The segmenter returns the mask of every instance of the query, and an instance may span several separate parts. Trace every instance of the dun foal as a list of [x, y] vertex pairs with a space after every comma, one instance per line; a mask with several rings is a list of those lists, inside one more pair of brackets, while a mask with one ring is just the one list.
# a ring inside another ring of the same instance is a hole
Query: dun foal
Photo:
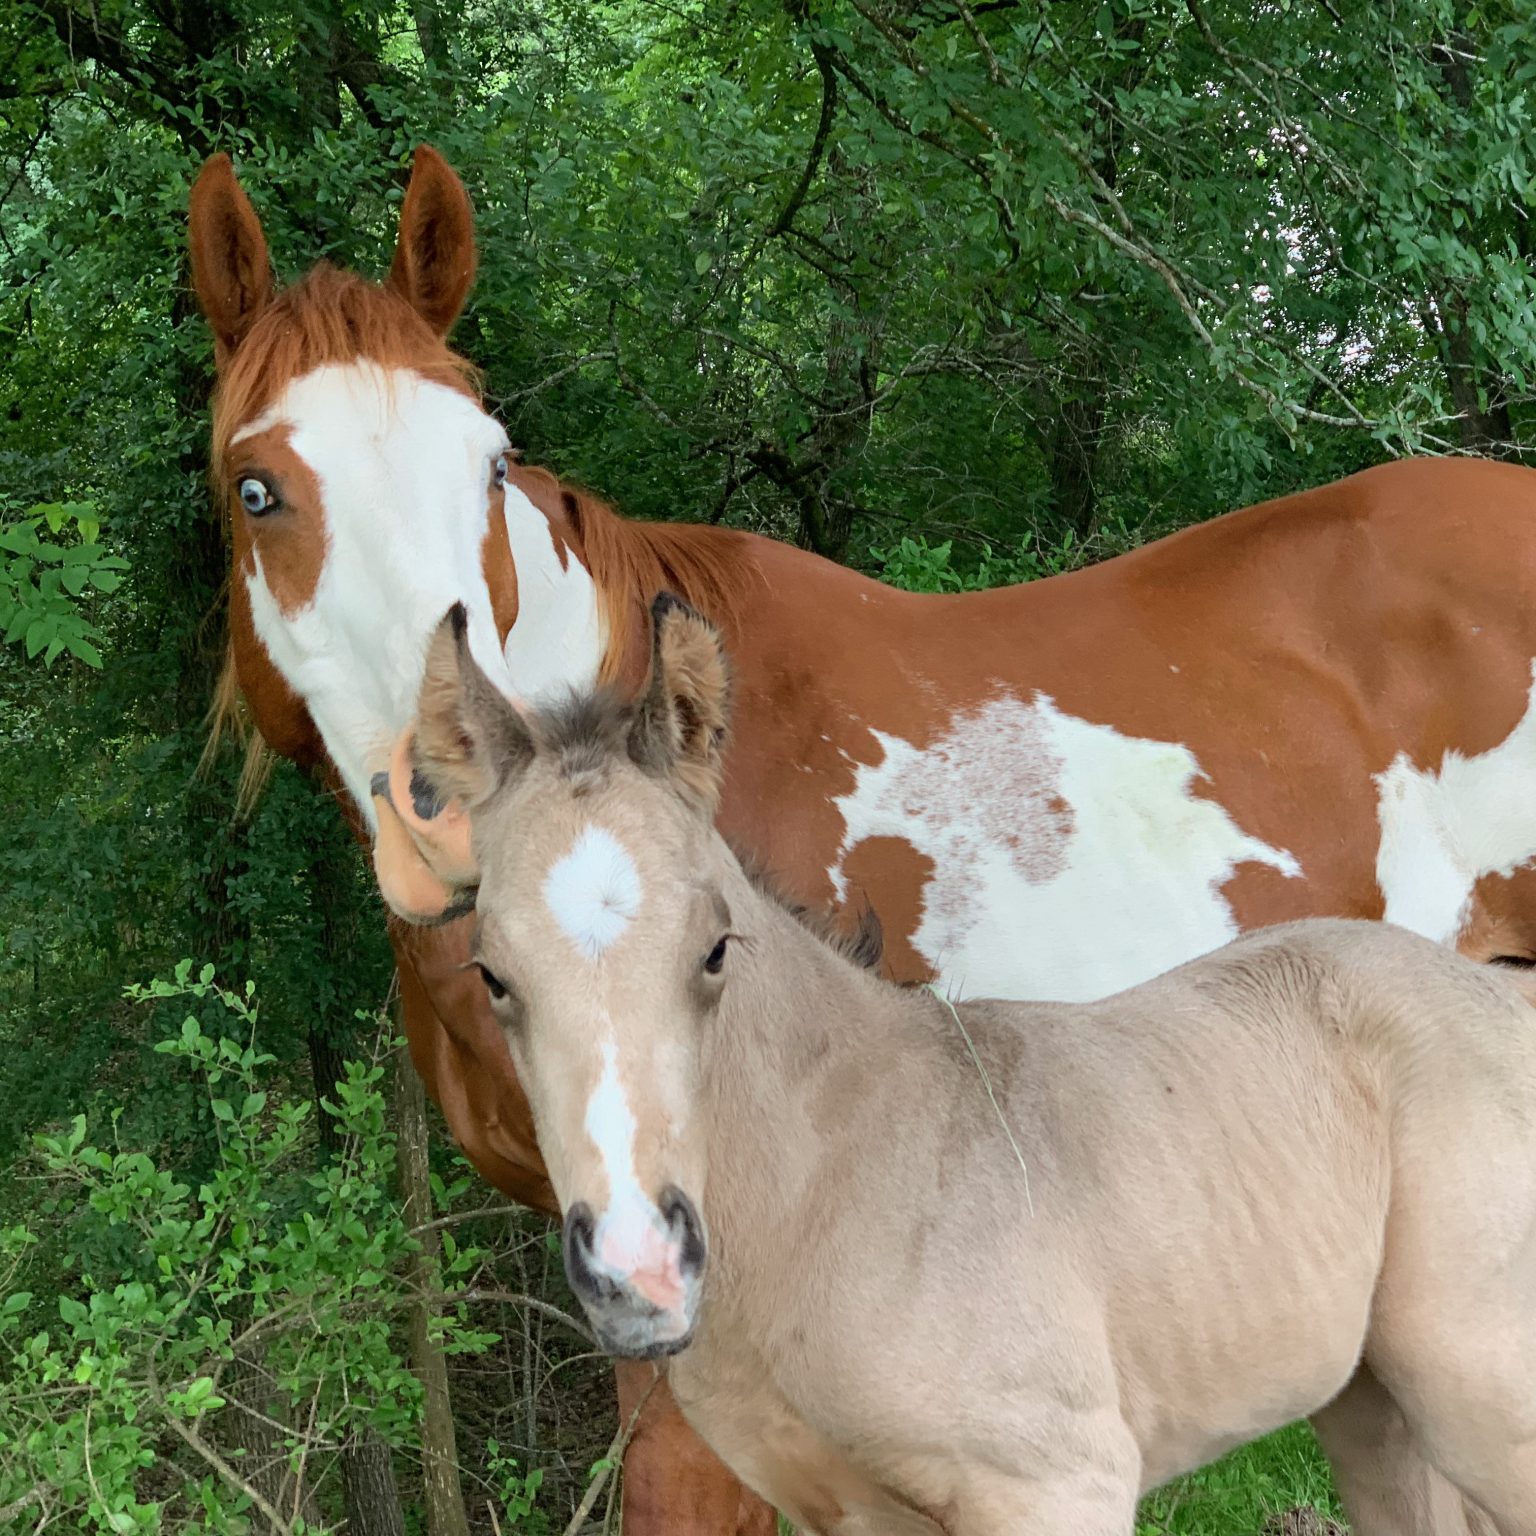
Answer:
[[691, 1422], [739, 1476], [810, 1532], [947, 1532], [954, 1536], [1130, 1536], [1141, 1493], [1291, 1419], [1313, 1414], [1358, 1536], [1461, 1536], [1469, 1519], [1423, 1480], [1427, 1461], [1484, 1507], [1503, 1536], [1536, 1536], [1536, 1015], [1506, 978], [1395, 928], [1333, 920], [1269, 929], [1099, 1004], [960, 1004], [884, 982], [814, 934], [752, 882], [712, 827], [725, 727], [727, 668], [715, 631], [668, 599], [657, 603], [651, 681], [633, 707], [599, 694], [527, 719], [477, 669], [457, 609], [432, 641], [414, 765], [468, 808], [481, 875], [475, 956], [527, 1094], [562, 1211], [566, 1270], [602, 1342], [617, 1355], [671, 1356], [672, 1389]]

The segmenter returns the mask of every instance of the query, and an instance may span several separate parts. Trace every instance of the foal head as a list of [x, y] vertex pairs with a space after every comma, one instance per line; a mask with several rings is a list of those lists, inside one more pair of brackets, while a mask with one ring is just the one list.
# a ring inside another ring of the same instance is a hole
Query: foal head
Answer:
[[704, 1037], [731, 975], [731, 914], [723, 893], [735, 864], [712, 829], [725, 725], [727, 666], [715, 630], [685, 606], [665, 597], [656, 603], [651, 678], [634, 705], [603, 694], [581, 697], [560, 713], [524, 717], [482, 673], [469, 646], [462, 609], [445, 618], [430, 648], [420, 706], [416, 757], [432, 781], [468, 808], [480, 874], [475, 959], [533, 1109], [540, 1145], [563, 1211], [566, 1271], [605, 1347], [618, 1355], [655, 1356], [681, 1349], [692, 1333], [706, 1251], [701, 1214], [705, 1171], [697, 1090]]

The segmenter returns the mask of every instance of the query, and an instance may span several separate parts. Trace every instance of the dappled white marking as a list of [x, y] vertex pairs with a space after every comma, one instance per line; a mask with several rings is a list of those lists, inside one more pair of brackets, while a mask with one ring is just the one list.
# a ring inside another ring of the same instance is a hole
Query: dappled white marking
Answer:
[[1490, 873], [1507, 876], [1536, 857], [1536, 666], [1533, 662], [1533, 681], [1524, 715], [1505, 740], [1482, 755], [1470, 757], [1448, 750], [1437, 770], [1418, 770], [1404, 753], [1376, 778], [1381, 836], [1376, 867], [1378, 885], [1385, 900], [1384, 918], [1440, 942], [1454, 943], [1464, 926], [1476, 882]]
[[361, 361], [318, 368], [291, 383], [270, 409], [235, 436], [288, 424], [290, 447], [314, 473], [324, 506], [326, 540], [322, 570], [312, 603], [292, 614], [282, 613], [258, 561], [247, 581], [256, 632], [278, 669], [303, 701], [370, 828], [375, 824], [369, 776], [387, 766], [388, 751], [414, 715], [428, 642], [445, 611], [458, 601], [468, 609], [470, 648], [482, 668], [506, 693], [530, 703], [595, 683], [604, 643], [595, 585], [574, 557], [562, 568], [546, 518], [511, 484], [505, 490], [505, 516], [519, 587], [519, 611], [503, 652], [481, 563], [488, 526], [491, 466], [507, 440], [501, 427], [464, 394], [413, 374]]
[[847, 832], [829, 874], [840, 898], [847, 896], [846, 860], [862, 840], [878, 837], [903, 838], [935, 865], [912, 943], [948, 987], [966, 995], [1079, 1001], [1107, 995], [1219, 946], [1238, 930], [1222, 888], [1239, 864], [1256, 861], [1293, 878], [1301, 874], [1296, 858], [1245, 833], [1217, 801], [1193, 792], [1205, 776], [1192, 752], [1181, 744], [1138, 738], [1064, 714], [1046, 695], [1028, 702], [1006, 695], [952, 718], [944, 735], [922, 750], [897, 736], [873, 732], [885, 754], [877, 764], [857, 766], [854, 790], [836, 800]]
[[639, 909], [642, 894], [638, 873], [629, 854], [607, 829], [588, 825], [568, 852], [549, 869], [543, 888], [546, 904], [565, 934], [588, 959], [595, 959], [620, 938]]

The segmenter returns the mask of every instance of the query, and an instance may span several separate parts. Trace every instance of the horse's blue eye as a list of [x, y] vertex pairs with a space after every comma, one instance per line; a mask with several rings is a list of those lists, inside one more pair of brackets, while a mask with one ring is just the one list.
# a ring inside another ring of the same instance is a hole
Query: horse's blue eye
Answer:
[[247, 512], [254, 516], [259, 516], [271, 510], [277, 501], [267, 484], [256, 477], [247, 477], [241, 481], [238, 490], [240, 501]]
[[493, 467], [493, 484], [498, 487], [504, 486], [508, 473], [508, 462], [506, 454], [501, 454], [495, 459]]

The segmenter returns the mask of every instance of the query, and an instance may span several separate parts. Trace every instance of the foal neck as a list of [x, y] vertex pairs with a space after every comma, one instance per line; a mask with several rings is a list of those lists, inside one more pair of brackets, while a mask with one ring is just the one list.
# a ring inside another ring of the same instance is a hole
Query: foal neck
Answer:
[[800, 1170], [808, 1174], [822, 1140], [822, 1123], [840, 1098], [880, 1079], [895, 1061], [918, 1066], [933, 1050], [937, 1035], [933, 1015], [939, 1005], [923, 989], [901, 989], [850, 958], [814, 932], [737, 868], [725, 889], [735, 927], [744, 937], [711, 1037], [706, 1072], [712, 1127], [710, 1186], [715, 1189], [718, 1173], [733, 1190], [761, 1182], [760, 1171], [771, 1166], [776, 1187], [789, 1194]]

